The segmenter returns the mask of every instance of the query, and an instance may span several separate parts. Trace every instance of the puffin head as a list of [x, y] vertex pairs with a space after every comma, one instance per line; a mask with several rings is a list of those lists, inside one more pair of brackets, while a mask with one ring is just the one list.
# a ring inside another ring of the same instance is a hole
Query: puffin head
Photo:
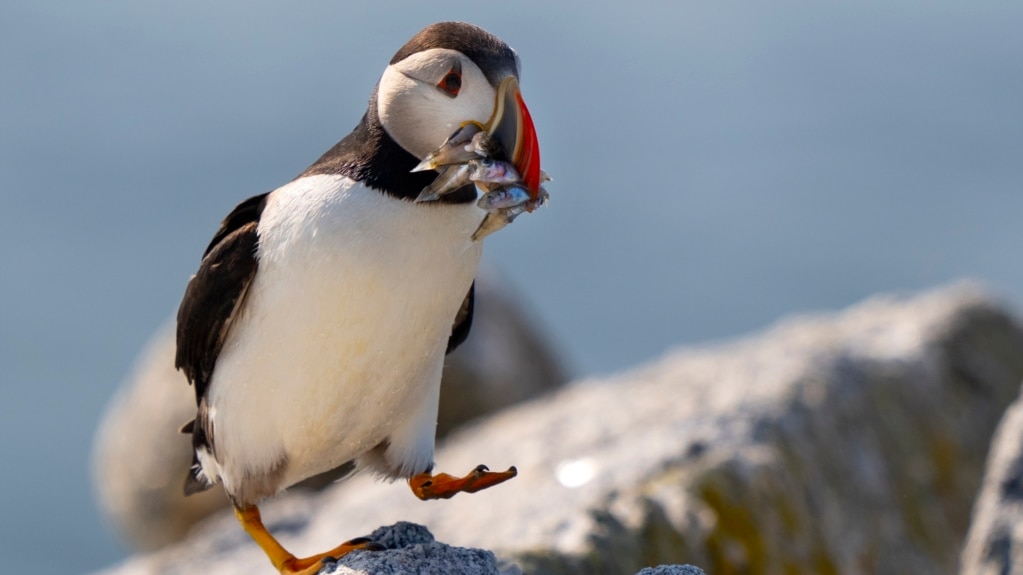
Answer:
[[456, 22], [445, 22], [431, 25], [419, 32], [397, 52], [384, 72], [377, 89], [376, 109], [381, 125], [394, 142], [420, 160], [437, 148], [457, 129], [469, 122], [487, 124], [488, 131], [500, 142], [511, 162], [516, 165], [527, 187], [535, 191], [540, 185], [539, 151], [535, 129], [518, 87], [519, 62], [515, 51], [497, 37], [474, 25]]

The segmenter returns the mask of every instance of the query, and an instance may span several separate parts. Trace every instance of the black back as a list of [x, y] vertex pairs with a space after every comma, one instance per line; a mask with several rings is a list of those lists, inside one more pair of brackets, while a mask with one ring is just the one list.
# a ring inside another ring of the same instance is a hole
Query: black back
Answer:
[[[351, 133], [325, 153], [298, 177], [323, 174], [330, 175], [344, 175], [391, 196], [412, 201], [435, 179], [437, 173], [433, 171], [410, 172], [420, 161], [395, 142], [382, 126], [377, 111], [377, 90], [375, 89], [369, 103], [369, 108], [360, 122]], [[474, 201], [476, 197], [475, 186], [469, 185], [441, 199], [445, 203], [463, 203]]]

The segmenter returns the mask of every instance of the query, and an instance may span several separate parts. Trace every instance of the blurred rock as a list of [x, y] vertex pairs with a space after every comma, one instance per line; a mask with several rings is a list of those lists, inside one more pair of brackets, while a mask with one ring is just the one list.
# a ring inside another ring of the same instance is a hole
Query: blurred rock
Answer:
[[[181, 373], [174, 369], [174, 321], [170, 322], [156, 333], [106, 411], [96, 439], [93, 460], [94, 481], [100, 505], [125, 540], [140, 550], [153, 550], [184, 537], [196, 522], [229, 504], [220, 487], [191, 497], [183, 497], [182, 488], [191, 459], [189, 438], [177, 432], [183, 423], [195, 416], [194, 392]], [[561, 386], [566, 378], [562, 366], [544, 337], [494, 271], [485, 267], [478, 278], [474, 324], [469, 339], [448, 358], [443, 384], [437, 435], [442, 436], [462, 423]], [[303, 487], [317, 489], [330, 484], [334, 476], [327, 474], [307, 481]]]
[[515, 291], [492, 269], [484, 265], [478, 277], [474, 319], [469, 338], [449, 356], [444, 371], [437, 432], [439, 437], [445, 436], [456, 427], [471, 420], [534, 397], [562, 386], [568, 379], [563, 365], [547, 337], [514, 296]]
[[982, 487], [973, 511], [973, 519], [961, 560], [960, 574], [965, 575], [996, 575], [1023, 574], [1023, 397], [1019, 397], [1009, 409], [1001, 422], [993, 440]]
[[190, 462], [190, 439], [178, 432], [182, 424], [194, 416], [195, 404], [194, 392], [182, 375], [174, 369], [174, 322], [160, 329], [139, 357], [134, 368], [109, 405], [95, 439], [92, 463], [94, 484], [100, 509], [107, 515], [124, 540], [141, 550], [151, 550], [183, 537], [194, 523], [227, 505], [226, 495], [218, 488], [185, 499], [182, 489]]
[[[379, 483], [367, 476], [354, 477], [345, 487], [269, 503], [263, 513], [285, 545], [307, 554], [401, 519], [423, 524], [451, 545], [489, 549], [529, 574], [629, 574], [651, 565], [693, 563], [712, 573], [954, 573], [993, 428], [1023, 380], [1023, 326], [1000, 304], [971, 286], [959, 286], [911, 299], [876, 298], [839, 315], [789, 319], [763, 335], [717, 346], [679, 351], [654, 364], [615, 377], [576, 384], [546, 398], [509, 408], [453, 435], [437, 454], [438, 470], [461, 474], [481, 462], [498, 469], [517, 464], [520, 477], [492, 489], [439, 502], [418, 502], [404, 485]], [[128, 561], [113, 573], [251, 573], [267, 562], [229, 515], [204, 521], [186, 542], [156, 554]]]

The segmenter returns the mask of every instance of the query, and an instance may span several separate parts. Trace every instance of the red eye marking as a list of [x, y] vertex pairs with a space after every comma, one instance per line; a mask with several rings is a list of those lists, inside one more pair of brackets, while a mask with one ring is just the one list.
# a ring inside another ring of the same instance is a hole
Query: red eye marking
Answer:
[[461, 63], [456, 61], [452, 67], [437, 85], [444, 93], [453, 98], [457, 96], [460, 90], [462, 82], [461, 79]]

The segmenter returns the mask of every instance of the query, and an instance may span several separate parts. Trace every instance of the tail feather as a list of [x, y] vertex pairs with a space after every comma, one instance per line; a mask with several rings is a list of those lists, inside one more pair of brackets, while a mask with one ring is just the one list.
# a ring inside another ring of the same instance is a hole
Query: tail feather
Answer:
[[209, 481], [204, 474], [200, 463], [197, 456], [193, 452], [193, 462], [186, 477], [183, 488], [185, 497], [205, 491], [211, 488], [214, 484]]

